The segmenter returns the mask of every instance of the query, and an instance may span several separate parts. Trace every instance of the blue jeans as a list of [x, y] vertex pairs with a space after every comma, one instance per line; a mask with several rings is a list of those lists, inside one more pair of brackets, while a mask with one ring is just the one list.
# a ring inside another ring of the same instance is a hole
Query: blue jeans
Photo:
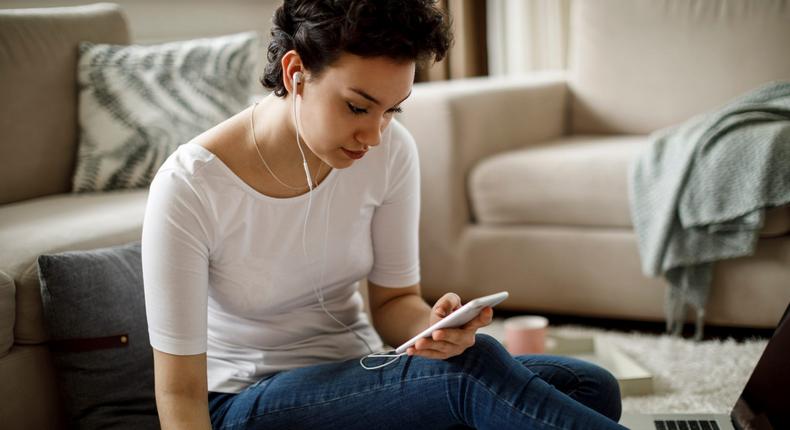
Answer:
[[364, 370], [356, 360], [323, 364], [281, 372], [267, 377], [238, 393], [209, 393], [209, 407], [213, 428], [218, 429], [403, 429], [475, 428], [480, 429], [624, 429], [616, 423], [621, 413], [620, 391], [616, 379], [605, 370], [587, 362], [563, 357], [544, 355], [511, 356], [498, 341], [488, 335], [478, 334], [475, 345], [460, 355], [446, 360], [438, 360], [404, 356], [396, 363], [375, 371]]

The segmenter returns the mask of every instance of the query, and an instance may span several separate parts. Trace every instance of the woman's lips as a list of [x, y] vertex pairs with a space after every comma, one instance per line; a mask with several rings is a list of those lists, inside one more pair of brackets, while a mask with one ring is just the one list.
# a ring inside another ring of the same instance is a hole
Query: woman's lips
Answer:
[[350, 151], [344, 148], [341, 148], [348, 157], [352, 159], [359, 159], [363, 157], [367, 151], [360, 151], [356, 152], [354, 151]]

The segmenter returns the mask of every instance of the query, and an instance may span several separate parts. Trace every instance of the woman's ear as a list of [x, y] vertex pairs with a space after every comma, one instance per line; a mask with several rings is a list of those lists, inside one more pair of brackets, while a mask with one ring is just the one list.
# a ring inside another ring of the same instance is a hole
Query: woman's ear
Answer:
[[298, 53], [294, 50], [291, 50], [284, 54], [281, 60], [281, 66], [283, 73], [283, 84], [289, 94], [293, 94], [299, 91], [299, 85], [305, 82], [305, 75], [302, 61]]

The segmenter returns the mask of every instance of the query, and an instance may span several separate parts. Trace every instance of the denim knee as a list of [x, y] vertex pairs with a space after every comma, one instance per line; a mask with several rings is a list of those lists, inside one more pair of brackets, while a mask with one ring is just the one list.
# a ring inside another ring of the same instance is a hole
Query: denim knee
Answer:
[[475, 345], [484, 346], [492, 348], [502, 348], [501, 343], [496, 339], [490, 335], [481, 333], [477, 333], [475, 336]]
[[587, 405], [598, 412], [616, 422], [620, 419], [622, 411], [621, 395], [619, 385], [617, 380], [610, 372], [605, 369], [593, 364], [589, 364], [588, 368], [584, 370], [590, 382], [590, 390], [592, 391], [589, 396], [590, 401]]
[[460, 355], [450, 358], [449, 362], [466, 367], [472, 366], [475, 367], [483, 360], [486, 362], [493, 364], [492, 360], [504, 364], [510, 360], [511, 356], [504, 348], [502, 344], [492, 336], [485, 334], [479, 333], [475, 335], [475, 343]]
[[499, 354], [503, 352], [507, 353], [501, 343], [493, 337], [489, 335], [481, 333], [477, 333], [475, 336], [475, 343], [465, 351], [465, 355], [470, 353], [477, 354], [484, 351], [490, 353]]
[[[615, 421], [619, 420], [622, 412], [621, 395], [618, 380], [607, 370], [592, 363], [576, 359], [578, 366], [576, 370], [581, 378], [580, 385], [577, 389], [577, 397], [583, 397], [583, 403], [600, 413]], [[475, 340], [475, 345], [472, 349], [482, 350], [493, 352], [499, 356], [510, 356], [501, 343], [490, 335], [478, 333]]]
[[495, 356], [502, 360], [509, 360], [512, 356], [497, 339], [487, 334], [477, 333], [475, 336], [475, 344], [470, 349], [480, 352], [485, 351], [487, 354]]

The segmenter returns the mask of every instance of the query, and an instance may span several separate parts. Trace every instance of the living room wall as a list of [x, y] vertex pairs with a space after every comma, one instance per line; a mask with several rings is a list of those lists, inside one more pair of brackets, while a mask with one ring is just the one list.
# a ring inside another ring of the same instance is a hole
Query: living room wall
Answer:
[[[264, 59], [272, 15], [281, 2], [277, 0], [179, 0], [165, 1], [153, 0], [115, 0], [123, 9], [127, 15], [131, 35], [133, 43], [148, 44], [222, 35], [253, 30], [262, 35], [261, 58]], [[19, 8], [59, 7], [95, 3], [90, 1], [60, 0], [41, 1], [37, 0], [0, 0], [0, 9]]]
[[[173, 0], [165, 2], [154, 0], [116, 0], [127, 14], [133, 41], [137, 43], [152, 43], [206, 36], [212, 36], [241, 31], [256, 30], [267, 36], [272, 14], [281, 1], [275, 0], [224, 0], [220, 2], [212, 0]], [[68, 6], [93, 3], [89, 1], [61, 0], [40, 1], [36, 0], [2, 0], [0, 4], [0, 9]]]

